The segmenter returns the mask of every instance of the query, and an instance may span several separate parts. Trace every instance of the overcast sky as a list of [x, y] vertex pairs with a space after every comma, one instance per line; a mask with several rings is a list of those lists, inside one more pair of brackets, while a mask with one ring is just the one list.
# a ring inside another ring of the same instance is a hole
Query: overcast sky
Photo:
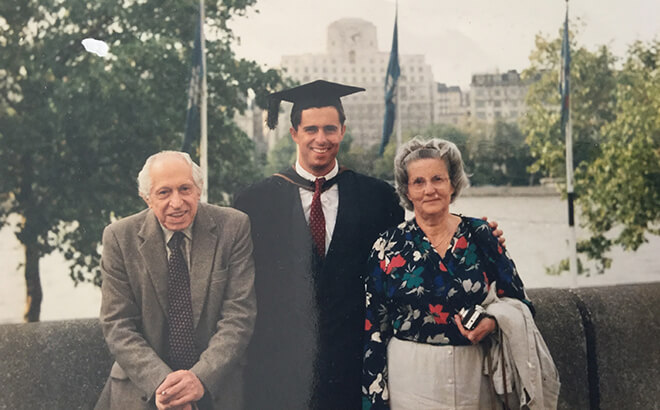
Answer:
[[[563, 22], [565, 10], [565, 0], [399, 0], [399, 54], [423, 54], [433, 69], [435, 81], [467, 88], [472, 73], [498, 70], [504, 72], [510, 69], [521, 70], [526, 67], [536, 34], [556, 37]], [[340, 18], [360, 18], [376, 24], [380, 51], [390, 51], [395, 9], [394, 0], [259, 0], [246, 17], [236, 17], [231, 25], [241, 42], [235, 49], [238, 56], [254, 60], [268, 67], [278, 67], [282, 55], [325, 52], [327, 26]], [[660, 37], [660, 0], [570, 0], [571, 29], [577, 30], [577, 41], [592, 50], [605, 43], [618, 56], [623, 56], [629, 45], [637, 39], [645, 41]]]

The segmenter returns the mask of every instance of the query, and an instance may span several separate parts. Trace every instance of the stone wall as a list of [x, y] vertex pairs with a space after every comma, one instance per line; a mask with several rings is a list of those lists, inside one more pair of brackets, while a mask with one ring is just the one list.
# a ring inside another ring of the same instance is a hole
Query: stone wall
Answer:
[[92, 409], [108, 376], [112, 364], [112, 360], [104, 340], [98, 320], [94, 319], [58, 321], [36, 323], [0, 325], [0, 409], [23, 410], [52, 409]]
[[[559, 402], [560, 409], [658, 409], [660, 405], [660, 352], [658, 341], [660, 337], [660, 282], [656, 283], [575, 289], [532, 289], [528, 291], [537, 309], [536, 322], [552, 354], [559, 371], [562, 385]], [[0, 325], [0, 409], [91, 409], [106, 380], [112, 361], [103, 339], [98, 321], [89, 319], [29, 324]]]

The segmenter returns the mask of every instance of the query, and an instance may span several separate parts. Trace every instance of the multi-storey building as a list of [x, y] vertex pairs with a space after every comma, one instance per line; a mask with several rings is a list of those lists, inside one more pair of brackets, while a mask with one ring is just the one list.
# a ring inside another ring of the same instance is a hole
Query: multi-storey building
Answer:
[[[390, 52], [378, 50], [376, 26], [362, 19], [346, 18], [332, 23], [328, 26], [326, 52], [283, 56], [280, 63], [286, 75], [301, 83], [320, 79], [363, 87], [367, 92], [352, 95], [342, 100], [347, 116], [348, 131], [354, 138], [354, 143], [364, 146], [379, 144], [381, 140], [385, 106], [384, 101], [384, 83]], [[434, 81], [430, 65], [426, 63], [424, 55], [401, 54], [399, 58], [402, 73], [399, 79], [398, 114], [403, 132], [412, 130], [421, 131], [432, 124], [448, 124], [461, 127], [480, 122], [492, 124], [498, 120], [514, 122], [524, 113], [524, 102], [527, 86], [514, 69], [503, 74], [495, 73], [476, 74], [472, 76], [470, 92], [464, 92], [457, 86], [449, 86]], [[250, 123], [250, 136], [266, 150], [272, 148], [278, 138], [288, 134], [291, 104], [283, 104], [278, 127], [273, 133], [264, 132], [257, 123]], [[261, 112], [256, 108], [252, 113], [261, 119]]]
[[469, 109], [469, 93], [465, 93], [457, 86], [448, 86], [443, 83], [437, 83], [433, 103], [433, 124], [449, 124], [458, 127], [465, 125], [468, 119]]
[[[286, 70], [286, 74], [302, 83], [320, 79], [363, 87], [368, 91], [345, 98], [343, 102], [347, 115], [348, 130], [354, 137], [355, 142], [364, 146], [380, 143], [381, 138], [384, 113], [384, 80], [389, 59], [389, 51], [378, 50], [376, 26], [362, 19], [348, 18], [336, 21], [328, 26], [326, 53], [283, 56], [280, 65]], [[402, 129], [421, 128], [428, 126], [432, 122], [434, 85], [431, 67], [426, 63], [424, 55], [400, 55], [401, 76], [399, 80], [399, 88], [400, 114]]]
[[525, 113], [525, 98], [528, 88], [528, 84], [521, 80], [519, 73], [514, 70], [510, 70], [502, 74], [497, 73], [473, 74], [470, 89], [470, 111], [472, 119], [477, 122], [492, 123], [498, 121], [515, 122]]

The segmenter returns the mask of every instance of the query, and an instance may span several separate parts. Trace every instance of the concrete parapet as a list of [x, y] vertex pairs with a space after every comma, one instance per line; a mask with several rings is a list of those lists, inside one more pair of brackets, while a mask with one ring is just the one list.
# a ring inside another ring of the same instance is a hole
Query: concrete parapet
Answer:
[[92, 409], [108, 376], [112, 363], [111, 357], [103, 338], [99, 322], [95, 319], [60, 321], [20, 324], [0, 325], [0, 409], [24, 410], [53, 409]]
[[[559, 409], [658, 409], [660, 399], [660, 350], [657, 342], [660, 338], [660, 282], [643, 284], [570, 289], [532, 289], [527, 292], [537, 308], [536, 322], [551, 352], [559, 371], [562, 384], [559, 401]], [[99, 323], [93, 319], [26, 324], [0, 325], [0, 409], [92, 409], [109, 373], [112, 361], [102, 336]]]
[[575, 296], [569, 291], [565, 289], [529, 289], [528, 294], [536, 309], [535, 321], [552, 355], [560, 375], [561, 388], [558, 404], [558, 409], [590, 409], [588, 364], [587, 353], [587, 340], [585, 336], [581, 313], [576, 304]]
[[591, 407], [605, 410], [612, 409], [660, 409], [660, 283], [577, 289], [574, 293], [582, 303], [586, 314], [585, 327], [588, 344], [592, 400], [597, 400]]

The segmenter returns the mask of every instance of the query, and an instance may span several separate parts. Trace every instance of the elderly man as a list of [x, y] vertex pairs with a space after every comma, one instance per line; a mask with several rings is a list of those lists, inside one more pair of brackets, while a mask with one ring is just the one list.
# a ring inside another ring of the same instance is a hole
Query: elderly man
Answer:
[[101, 323], [108, 347], [115, 360], [96, 409], [242, 409], [242, 395], [244, 352], [253, 330], [256, 311], [256, 304], [253, 285], [254, 271], [249, 221], [247, 215], [232, 209], [199, 203], [203, 179], [201, 171], [185, 152], [164, 151], [148, 158], [138, 177], [139, 192], [149, 208], [109, 225], [103, 233]]

